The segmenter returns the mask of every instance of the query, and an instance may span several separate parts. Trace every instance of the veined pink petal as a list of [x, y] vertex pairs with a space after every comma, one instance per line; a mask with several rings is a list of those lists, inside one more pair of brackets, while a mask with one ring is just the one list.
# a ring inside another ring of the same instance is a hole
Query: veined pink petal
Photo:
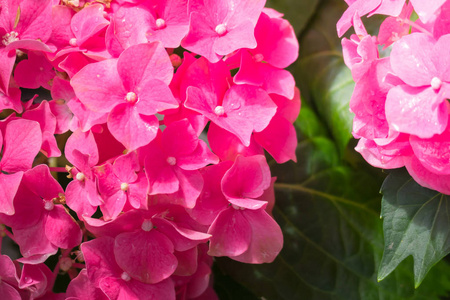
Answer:
[[221, 210], [226, 209], [229, 203], [223, 194], [221, 188], [221, 181], [225, 173], [232, 165], [231, 160], [204, 168], [200, 171], [204, 180], [204, 186], [200, 195], [196, 202], [195, 207], [190, 210], [190, 214], [198, 223], [205, 225], [210, 225], [214, 220]]
[[80, 46], [86, 41], [93, 36], [98, 33], [108, 25], [109, 21], [104, 18], [104, 5], [97, 3], [86, 7], [74, 15], [71, 21], [71, 28], [77, 40], [77, 45]]
[[447, 1], [443, 0], [431, 0], [426, 2], [415, 0], [411, 0], [411, 2], [415, 10], [422, 22], [426, 22], [430, 20], [433, 16], [436, 11]]
[[118, 63], [116, 59], [108, 59], [100, 62], [89, 64], [72, 77], [71, 84], [74, 89], [76, 95], [85, 106], [94, 111], [101, 112], [108, 112], [118, 104], [126, 102], [125, 97], [128, 91], [124, 87], [121, 79], [117, 71], [117, 65]]
[[191, 154], [197, 147], [199, 140], [194, 130], [190, 124], [187, 119], [185, 119], [173, 123], [165, 128], [161, 136], [161, 145], [163, 150], [167, 156], [172, 156], [176, 158]]
[[401, 85], [393, 88], [388, 92], [386, 103], [386, 116], [389, 126], [400, 132], [412, 134], [422, 138], [429, 138], [436, 134], [442, 133], [446, 128], [448, 116], [448, 106], [445, 99], [441, 93], [436, 93], [431, 87], [425, 88], [416, 88], [405, 85]]
[[157, 79], [163, 81], [167, 86], [170, 82], [173, 75], [173, 68], [168, 55], [161, 43], [155, 41], [155, 43], [135, 45], [125, 50], [120, 56], [117, 66], [118, 72], [124, 83], [124, 86], [127, 92], [131, 92], [136, 88], [140, 86], [142, 81], [146, 82], [149, 79]]
[[422, 139], [416, 136], [411, 135], [410, 140], [412, 148], [416, 157], [421, 163], [421, 164], [431, 172], [438, 174], [445, 175], [450, 175], [450, 131], [448, 127], [442, 134], [436, 135], [428, 139]]
[[43, 54], [38, 52], [32, 51], [28, 51], [28, 59], [20, 61], [15, 68], [14, 73], [14, 78], [16, 82], [20, 87], [32, 89], [36, 89], [41, 86], [47, 89], [51, 88], [50, 84], [51, 80], [55, 77], [55, 73], [53, 67]]
[[19, 171], [19, 172], [12, 174], [6, 174], [0, 173], [0, 194], [3, 195], [0, 199], [0, 213], [8, 215], [14, 215], [15, 211], [13, 204], [13, 200], [17, 192], [20, 183], [22, 179], [23, 172]]
[[17, 120], [13, 120], [7, 124], [3, 145], [3, 156], [0, 162], [0, 170], [7, 172], [12, 172], [25, 171], [31, 168], [32, 163], [40, 148], [42, 143], [42, 134], [38, 122], [24, 119], [19, 119]]
[[269, 263], [273, 261], [282, 249], [283, 245], [283, 235], [279, 226], [272, 217], [271, 218], [263, 208], [258, 210], [244, 210], [242, 213], [251, 225], [251, 241], [247, 251], [240, 255], [229, 258], [242, 262], [258, 264], [263, 263]]
[[248, 198], [252, 199], [256, 199], [262, 195], [264, 191], [270, 186], [271, 181], [270, 170], [264, 156], [259, 155], [248, 157], [238, 156], [234, 164], [226, 173], [222, 181], [222, 191], [227, 198], [238, 199], [244, 199]]
[[65, 208], [62, 206], [57, 205], [49, 212], [45, 224], [45, 234], [52, 244], [60, 248], [65, 249], [71, 249], [75, 247], [81, 243], [83, 234], [79, 226]]
[[241, 142], [237, 136], [224, 129], [213, 123], [211, 123], [208, 130], [208, 140], [211, 148], [214, 154], [215, 154], [223, 161], [227, 160], [231, 161], [235, 160], [236, 156], [240, 155], [245, 156], [260, 155], [264, 155], [264, 150], [259, 144], [255, 142], [254, 135], [252, 137], [250, 141], [250, 145], [247, 147]]
[[157, 283], [169, 277], [175, 271], [177, 264], [176, 257], [173, 255], [174, 247], [171, 241], [163, 234], [152, 228], [148, 231], [140, 230], [137, 232], [128, 232], [119, 234], [115, 239], [114, 250], [114, 254], [117, 262], [122, 269], [129, 274], [130, 277], [145, 283]]
[[[394, 44], [393, 47], [390, 58], [392, 69], [396, 75], [400, 77], [406, 84], [416, 87], [425, 86], [429, 86], [433, 77], [438, 76], [437, 67], [433, 62], [434, 58], [434, 46], [436, 41], [431, 37], [423, 33], [412, 33], [412, 34], [405, 36]], [[406, 56], [409, 59], [405, 59]]]
[[136, 106], [126, 103], [123, 104], [117, 105], [111, 112], [108, 117], [108, 128], [113, 136], [126, 147], [130, 151], [146, 145], [156, 137], [159, 126], [159, 120], [153, 115], [150, 116], [139, 114]]
[[222, 211], [221, 211], [209, 228], [208, 233], [212, 235], [210, 242], [208, 254], [212, 256], [235, 256], [240, 255], [248, 250], [251, 240], [252, 230], [251, 225], [243, 215], [242, 211], [230, 207]]
[[290, 160], [297, 161], [295, 149], [296, 150], [298, 144], [296, 130], [292, 124], [284, 118], [277, 115], [275, 115], [267, 127], [263, 131], [254, 133], [255, 140], [265, 149], [266, 149], [279, 164], [284, 163]]
[[421, 164], [419, 160], [415, 156], [404, 158], [405, 165], [409, 173], [414, 179], [418, 183], [423, 186], [437, 191], [444, 194], [450, 194], [450, 175], [445, 175], [431, 172]]
[[40, 263], [46, 260], [48, 254], [53, 255], [58, 249], [58, 247], [52, 244], [48, 239], [45, 234], [45, 220], [41, 220], [41, 221], [34, 225], [28, 228], [12, 230], [16, 241], [19, 244], [21, 253], [25, 258], [34, 256], [38, 255], [42, 258], [36, 260]]

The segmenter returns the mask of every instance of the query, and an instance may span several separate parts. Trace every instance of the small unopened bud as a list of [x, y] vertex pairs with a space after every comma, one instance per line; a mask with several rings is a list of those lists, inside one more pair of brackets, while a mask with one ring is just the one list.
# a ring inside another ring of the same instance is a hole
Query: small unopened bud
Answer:
[[173, 66], [173, 67], [177, 68], [178, 67], [182, 64], [182, 60], [180, 56], [176, 54], [171, 54], [170, 57], [171, 62]]
[[76, 178], [78, 181], [83, 181], [85, 180], [85, 176], [82, 172], [78, 172], [80, 173], [77, 173]]
[[144, 220], [141, 226], [142, 230], [146, 231], [147, 232], [148, 232], [153, 229], [153, 222], [152, 224], [151, 220], [147, 219], [145, 220]]
[[158, 18], [156, 21], [156, 26], [158, 29], [162, 29], [166, 27], [166, 23], [164, 19]]
[[225, 35], [227, 33], [227, 29], [225, 24], [220, 24], [216, 26], [215, 30], [218, 35], [221, 36]]
[[128, 190], [129, 186], [129, 184], [124, 182], [125, 183], [121, 183], [120, 189], [125, 192], [126, 191]]
[[76, 38], [72, 38], [69, 40], [69, 44], [74, 47], [77, 46], [77, 39]]
[[176, 165], [177, 161], [175, 157], [168, 157], [166, 161], [167, 161], [168, 164], [172, 166]]
[[432, 88], [432, 89], [437, 90], [441, 88], [442, 82], [438, 77], [433, 77], [430, 84]]
[[125, 272], [124, 271], [121, 275], [121, 279], [127, 282], [131, 280], [131, 278], [129, 274]]
[[264, 60], [264, 56], [260, 53], [256, 54], [255, 54], [253, 58], [255, 62], [257, 62], [258, 63], [263, 61]]
[[53, 209], [55, 205], [52, 200], [44, 200], [44, 206], [45, 210], [49, 211], [53, 210]]
[[223, 106], [217, 106], [216, 108], [215, 106], [214, 112], [217, 116], [221, 116], [224, 115], [225, 111]]
[[60, 266], [59, 264], [60, 269], [64, 272], [67, 272], [71, 268], [73, 263], [70, 257], [64, 257], [60, 259]]
[[125, 97], [127, 102], [134, 103], [135, 103], [137, 99], [137, 95], [133, 92], [129, 92], [125, 95], [127, 96]]

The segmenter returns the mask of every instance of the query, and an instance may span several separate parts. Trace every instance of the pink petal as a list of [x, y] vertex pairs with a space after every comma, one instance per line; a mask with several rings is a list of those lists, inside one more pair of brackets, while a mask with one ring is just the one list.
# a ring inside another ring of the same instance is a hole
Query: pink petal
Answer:
[[114, 247], [114, 254], [119, 265], [126, 272], [133, 278], [145, 283], [157, 283], [169, 277], [175, 271], [177, 264], [176, 258], [173, 254], [174, 248], [172, 243], [167, 237], [156, 230], [150, 229], [150, 231], [141, 230], [137, 232], [127, 233], [121, 233], [116, 237]]
[[222, 181], [222, 190], [227, 198], [238, 199], [243, 199], [248, 198], [255, 199], [262, 195], [264, 191], [270, 186], [271, 181], [270, 170], [268, 165], [264, 156], [259, 155], [248, 157], [238, 156], [234, 164], [226, 173]]
[[0, 163], [0, 170], [7, 172], [13, 172], [24, 171], [31, 168], [32, 163], [40, 148], [42, 143], [42, 134], [38, 122], [22, 119], [12, 121], [7, 124], [4, 139], [4, 143], [3, 156]]
[[51, 88], [50, 84], [51, 80], [55, 77], [55, 73], [51, 64], [42, 53], [32, 51], [28, 51], [28, 60], [23, 60], [18, 63], [14, 71], [14, 78], [16, 82], [20, 87], [32, 89], [36, 89], [41, 86], [47, 89]]
[[78, 165], [78, 158], [72, 153], [76, 150], [84, 154], [89, 156], [88, 163], [89, 166], [93, 166], [97, 164], [99, 160], [99, 154], [96, 141], [92, 132], [91, 131], [83, 132], [79, 129], [70, 136], [66, 143], [65, 150], [65, 155], [68, 161], [74, 165]]
[[153, 222], [158, 229], [158, 231], [162, 233], [169, 238], [172, 242], [176, 251], [185, 251], [191, 249], [195, 247], [201, 243], [205, 243], [211, 236], [211, 235], [202, 232], [196, 231], [178, 226], [175, 223], [165, 219], [159, 218], [153, 218]]
[[227, 208], [229, 204], [222, 192], [221, 187], [221, 181], [227, 170], [231, 167], [232, 163], [230, 160], [216, 165], [209, 166], [201, 170], [202, 176], [204, 180], [204, 186], [201, 194], [197, 200], [194, 208], [190, 210], [190, 214], [198, 223], [205, 225], [210, 225], [214, 220], [220, 211]]
[[19, 186], [22, 179], [23, 172], [19, 172], [12, 174], [6, 174], [0, 173], [0, 194], [3, 195], [0, 199], [1, 200], [0, 205], [0, 212], [9, 215], [14, 215], [15, 211], [13, 204], [13, 200], [17, 192]]
[[445, 99], [440, 93], [436, 93], [431, 87], [425, 88], [416, 88], [405, 85], [401, 85], [393, 88], [389, 91], [386, 101], [386, 119], [391, 127], [398, 131], [415, 135], [422, 138], [429, 138], [436, 134], [442, 133], [446, 128], [448, 116], [448, 107]]
[[247, 221], [242, 212], [231, 207], [220, 212], [219, 214], [209, 228], [208, 233], [212, 235], [210, 242], [208, 254], [212, 256], [236, 256], [246, 252], [250, 244], [252, 232], [251, 228], [251, 224]]
[[423, 186], [427, 188], [435, 190], [441, 193], [449, 195], [450, 193], [450, 175], [445, 175], [431, 172], [421, 164], [419, 160], [414, 156], [403, 159], [406, 167], [409, 173], [414, 179], [418, 183]]
[[114, 255], [114, 239], [110, 237], [99, 237], [90, 241], [82, 243], [80, 247], [86, 263], [86, 268], [89, 281], [93, 283], [97, 287], [102, 280], [109, 277], [120, 277], [123, 271], [117, 264]]
[[78, 299], [87, 299], [106, 300], [108, 299], [106, 295], [98, 288], [95, 287], [91, 281], [90, 283], [87, 273], [87, 269], [82, 269], [78, 275], [78, 276], [71, 280], [67, 289], [66, 296], [68, 300], [71, 297], [73, 297], [73, 300]]
[[71, 249], [75, 247], [81, 243], [83, 234], [79, 226], [68, 212], [63, 206], [55, 206], [48, 214], [45, 225], [45, 234], [48, 239], [56, 246], [63, 249]]
[[146, 145], [156, 137], [159, 126], [159, 120], [154, 116], [148, 116], [139, 114], [136, 106], [125, 103], [117, 106], [112, 110], [108, 117], [108, 128], [113, 136], [125, 146], [130, 151]]
[[20, 229], [13, 230], [14, 236], [16, 241], [19, 245], [21, 254], [26, 258], [38, 255], [42, 258], [37, 260], [39, 263], [45, 261], [48, 256], [53, 254], [57, 252], [58, 247], [52, 244], [47, 238], [45, 234], [45, 223], [43, 219], [35, 225], [31, 227]]
[[444, 175], [450, 175], [450, 131], [448, 127], [442, 134], [435, 135], [431, 138], [427, 139], [421, 139], [418, 137], [412, 135], [410, 138], [411, 146], [417, 158], [425, 168], [434, 173]]
[[[435, 40], [427, 35], [422, 33], [412, 33], [412, 34], [405, 36], [394, 44], [391, 54], [391, 65], [394, 72], [397, 75], [407, 84], [416, 87], [431, 85], [431, 81], [434, 76], [438, 76], [436, 67], [433, 61], [434, 48]], [[408, 56], [408, 60], [404, 58]]]
[[126, 101], [125, 98], [127, 92], [117, 71], [117, 66], [118, 62], [114, 59], [110, 59], [95, 63], [90, 64], [86, 66], [71, 78], [71, 84], [74, 89], [75, 93], [82, 103], [88, 108], [97, 112], [108, 112], [117, 105]]
[[191, 154], [197, 148], [199, 140], [194, 130], [190, 124], [187, 119], [185, 119], [173, 123], [166, 127], [161, 136], [161, 144], [163, 148], [164, 153], [168, 156], [172, 156], [176, 158], [185, 156]]
[[273, 261], [282, 249], [283, 245], [283, 237], [282, 232], [279, 226], [272, 217], [271, 218], [264, 209], [258, 210], [244, 210], [242, 213], [251, 225], [251, 242], [247, 251], [240, 255], [229, 258], [242, 262], [258, 264], [263, 263], [269, 263]]
[[77, 39], [77, 45], [81, 45], [90, 38], [98, 33], [108, 25], [109, 21], [104, 18], [104, 6], [100, 4], [94, 4], [86, 7], [74, 15], [71, 21], [71, 27], [72, 31]]
[[422, 22], [427, 22], [432, 18], [435, 13], [446, 1], [444, 0], [431, 0], [426, 2], [415, 0], [411, 0], [411, 2], [415, 10], [419, 17]]

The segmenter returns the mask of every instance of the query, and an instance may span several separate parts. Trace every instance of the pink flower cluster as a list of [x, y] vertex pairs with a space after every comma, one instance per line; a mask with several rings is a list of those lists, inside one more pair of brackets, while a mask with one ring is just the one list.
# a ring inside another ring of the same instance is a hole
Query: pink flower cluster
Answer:
[[[20, 248], [21, 258], [13, 262], [7, 255], [0, 255], [0, 299], [216, 299], [210, 280], [212, 257], [226, 256], [245, 263], [265, 263], [273, 261], [282, 248], [283, 240], [281, 229], [270, 214], [274, 204], [273, 179], [264, 154], [265, 149], [279, 164], [294, 159], [297, 140], [293, 124], [300, 110], [300, 96], [292, 75], [284, 69], [296, 60], [299, 46], [292, 27], [278, 12], [264, 7], [266, 0], [0, 0], [0, 108], [3, 118], [0, 122], [0, 224], [0, 237], [9, 236]], [[23, 89], [50, 90], [51, 100], [21, 100]], [[72, 279], [65, 294], [56, 294], [52, 291], [57, 273], [68, 274]], [[70, 165], [65, 168], [34, 162], [39, 152], [51, 161], [63, 155]], [[67, 172], [72, 179], [64, 190], [54, 176], [56, 172]], [[43, 263], [55, 253], [60, 258], [53, 272]]]
[[[356, 148], [371, 165], [381, 168], [390, 169], [405, 166], [413, 178], [421, 185], [438, 191], [445, 194], [450, 194], [450, 100], [450, 1], [441, 0], [425, 1], [412, 0], [407, 3], [403, 0], [357, 0], [347, 2], [350, 6], [336, 25], [340, 36], [352, 25], [356, 34], [342, 40], [345, 62], [351, 70], [356, 84], [350, 103], [350, 109], [355, 114], [353, 130], [354, 136], [360, 139]], [[359, 17], [367, 14], [383, 14], [388, 16], [381, 25], [378, 36], [369, 36]]]

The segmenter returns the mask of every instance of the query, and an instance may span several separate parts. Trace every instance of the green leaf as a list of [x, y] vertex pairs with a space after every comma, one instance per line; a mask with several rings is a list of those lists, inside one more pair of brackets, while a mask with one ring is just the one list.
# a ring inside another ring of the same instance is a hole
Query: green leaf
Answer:
[[329, 0], [321, 2], [320, 8], [301, 36], [300, 43], [300, 58], [292, 70], [302, 93], [302, 98], [311, 104], [325, 122], [327, 130], [336, 142], [342, 156], [351, 137], [353, 115], [349, 110], [349, 103], [354, 87], [350, 70], [345, 66], [341, 52], [341, 42], [336, 33], [336, 23], [346, 7], [345, 1]]
[[385, 246], [383, 256], [379, 270], [378, 280], [382, 280], [392, 272], [400, 262], [410, 255], [414, 258], [415, 285], [419, 286], [431, 268], [450, 252], [450, 196], [422, 187], [414, 181], [405, 169], [391, 171], [382, 187], [383, 198], [382, 203], [382, 212], [385, 241]]
[[295, 32], [298, 34], [302, 32], [308, 22], [314, 14], [321, 0], [310, 0], [306, 1], [292, 0], [268, 0], [266, 6], [277, 10], [285, 14], [285, 18], [289, 19], [294, 28]]

